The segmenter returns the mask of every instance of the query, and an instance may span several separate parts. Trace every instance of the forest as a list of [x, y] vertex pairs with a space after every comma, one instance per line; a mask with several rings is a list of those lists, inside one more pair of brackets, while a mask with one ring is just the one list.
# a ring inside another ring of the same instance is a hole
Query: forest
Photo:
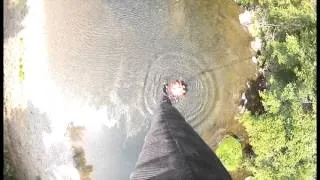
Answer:
[[316, 1], [308, 0], [241, 0], [236, 3], [247, 9], [256, 11], [257, 27], [258, 27], [257, 36], [262, 39], [263, 45], [258, 61], [259, 65], [268, 70], [270, 74], [266, 76], [267, 86], [266, 90], [259, 92], [264, 109], [264, 113], [254, 114], [249, 111], [240, 116], [240, 121], [245, 127], [249, 137], [249, 143], [252, 148], [252, 153], [245, 157], [242, 164], [252, 175], [256, 179], [316, 179], [316, 173], [316, 90], [316, 68], [317, 64], [316, 59]]

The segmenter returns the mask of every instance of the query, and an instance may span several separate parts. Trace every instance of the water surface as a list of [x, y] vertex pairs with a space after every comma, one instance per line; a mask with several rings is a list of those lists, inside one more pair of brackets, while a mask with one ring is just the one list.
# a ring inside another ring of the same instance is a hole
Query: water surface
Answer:
[[[161, 94], [162, 84], [173, 79], [184, 79], [190, 87], [186, 97], [180, 102], [174, 105], [183, 114], [186, 119], [205, 139], [209, 145], [216, 140], [217, 133], [231, 125], [236, 106], [235, 100], [239, 97], [239, 92], [245, 83], [246, 78], [253, 75], [254, 69], [250, 61], [249, 43], [250, 39], [238, 22], [238, 17], [240, 10], [233, 1], [195, 1], [187, 0], [161, 1], [98, 0], [53, 0], [45, 2], [45, 17], [50, 77], [65, 96], [74, 99], [101, 110], [99, 122], [93, 117], [87, 117], [87, 121], [93, 124], [102, 124], [99, 130], [92, 128], [87, 131], [83, 140], [87, 155], [88, 162], [93, 165], [92, 179], [128, 179], [130, 173], [133, 169], [143, 142], [144, 136], [149, 126], [150, 116]], [[77, 121], [77, 117], [69, 115], [69, 121]], [[115, 122], [106, 127], [107, 122]]]

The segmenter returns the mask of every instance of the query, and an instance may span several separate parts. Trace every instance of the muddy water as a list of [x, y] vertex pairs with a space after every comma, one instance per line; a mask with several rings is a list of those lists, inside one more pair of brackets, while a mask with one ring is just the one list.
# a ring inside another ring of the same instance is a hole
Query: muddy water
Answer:
[[[214, 146], [218, 139], [233, 123], [233, 117], [236, 110], [236, 101], [239, 97], [239, 91], [244, 88], [245, 80], [254, 74], [255, 70], [250, 60], [251, 54], [249, 47], [250, 38], [248, 34], [243, 30], [238, 21], [240, 10], [232, 0], [201, 1], [182, 0], [168, 1], [150, 1], [108, 0], [104, 1], [96, 0], [89, 1], [81, 0], [54, 0], [45, 2], [45, 16], [48, 54], [49, 58], [49, 73], [55, 84], [65, 96], [75, 99], [80, 99], [96, 109], [106, 107], [101, 115], [107, 121], [116, 122], [114, 127], [103, 126], [104, 122], [96, 122], [94, 118], [87, 117], [89, 122], [103, 125], [98, 132], [93, 129], [87, 131], [84, 141], [88, 162], [93, 165], [92, 179], [127, 179], [134, 166], [150, 121], [149, 117], [161, 94], [162, 84], [173, 79], [184, 79], [189, 86], [189, 90], [185, 99], [175, 105], [185, 117], [188, 122], [204, 137], [208, 144]], [[70, 121], [77, 120], [71, 116]]]

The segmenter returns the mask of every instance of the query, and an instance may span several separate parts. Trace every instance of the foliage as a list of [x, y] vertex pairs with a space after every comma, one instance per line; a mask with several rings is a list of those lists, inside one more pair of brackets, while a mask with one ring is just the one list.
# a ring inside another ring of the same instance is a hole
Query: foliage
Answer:
[[259, 15], [261, 20], [260, 33], [260, 37], [264, 39], [264, 44], [261, 59], [266, 62], [266, 66], [271, 70], [272, 74], [268, 79], [269, 86], [267, 91], [260, 94], [263, 100], [263, 104], [266, 110], [265, 114], [258, 116], [251, 115], [248, 113], [242, 116], [240, 120], [245, 126], [249, 136], [249, 142], [253, 149], [255, 156], [245, 160], [245, 167], [250, 170], [257, 179], [310, 179], [315, 178], [316, 170], [316, 58], [316, 14], [312, 0], [287, 1], [265, 0], [242, 0], [243, 5], [260, 7]]
[[73, 158], [75, 165], [75, 166], [78, 170], [80, 174], [80, 179], [83, 180], [91, 180], [90, 175], [90, 174], [93, 170], [93, 166], [91, 165], [87, 165], [86, 162], [87, 164], [85, 157], [85, 153], [83, 149], [84, 148], [74, 146], [73, 149], [74, 155], [73, 153]]
[[4, 179], [8, 179], [12, 180], [19, 179], [16, 176], [16, 171], [17, 171], [14, 165], [8, 149], [5, 144], [3, 154], [4, 159], [3, 164], [3, 177]]
[[229, 137], [225, 137], [219, 144], [216, 150], [216, 154], [222, 162], [228, 171], [233, 171], [239, 168], [242, 162], [242, 150], [240, 142], [236, 139], [231, 136], [227, 136]]

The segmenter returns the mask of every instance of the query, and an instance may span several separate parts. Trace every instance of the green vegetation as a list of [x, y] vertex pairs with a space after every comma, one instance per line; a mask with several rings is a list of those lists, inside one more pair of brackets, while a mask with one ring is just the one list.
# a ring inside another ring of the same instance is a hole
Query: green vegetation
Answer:
[[271, 75], [267, 77], [268, 83], [268, 87], [267, 91], [260, 94], [266, 112], [258, 116], [247, 113], [242, 116], [240, 120], [246, 128], [249, 136], [249, 142], [255, 154], [245, 159], [245, 167], [258, 179], [315, 179], [316, 175], [316, 13], [313, 0], [296, 0], [292, 1], [276, 0], [243, 0], [238, 3], [248, 8], [256, 8], [260, 23], [259, 34], [260, 38], [264, 40], [264, 43], [259, 62], [265, 62], [265, 64], [271, 71]]
[[216, 150], [216, 154], [222, 162], [228, 171], [233, 171], [237, 170], [240, 166], [242, 162], [242, 148], [240, 142], [236, 139], [231, 136], [227, 136], [220, 142]]
[[22, 62], [20, 62], [19, 67], [19, 78], [21, 81], [25, 79], [24, 72], [24, 68]]

